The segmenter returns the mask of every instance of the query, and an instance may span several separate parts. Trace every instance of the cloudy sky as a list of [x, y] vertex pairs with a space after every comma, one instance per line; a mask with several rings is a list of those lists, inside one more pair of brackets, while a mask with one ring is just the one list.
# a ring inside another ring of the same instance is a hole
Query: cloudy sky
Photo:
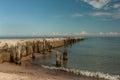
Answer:
[[43, 34], [52, 35], [66, 35], [70, 34], [81, 35], [120, 35], [120, 0], [0, 0], [0, 36], [9, 35], [39, 35]]

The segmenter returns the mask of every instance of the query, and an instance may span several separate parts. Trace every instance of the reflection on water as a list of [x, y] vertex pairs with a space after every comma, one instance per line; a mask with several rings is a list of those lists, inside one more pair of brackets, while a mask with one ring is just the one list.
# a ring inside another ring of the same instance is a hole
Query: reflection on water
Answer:
[[63, 67], [67, 68], [68, 62], [68, 60], [63, 60]]
[[[68, 52], [66, 47], [64, 47], [63, 56], [63, 67], [67, 68], [68, 62]], [[72, 45], [71, 44], [71, 46], [72, 46]]]
[[33, 63], [36, 62], [34, 63], [41, 64], [51, 66], [55, 66], [56, 64], [56, 52], [59, 51], [62, 55], [62, 59], [61, 57], [62, 65], [61, 63], [62, 67], [67, 67], [68, 64], [68, 54], [64, 56], [67, 58], [67, 59], [64, 60], [63, 55], [64, 52], [67, 52], [67, 48], [65, 48], [59, 49], [61, 48], [57, 49], [51, 52], [45, 53], [47, 54], [42, 54], [37, 60], [33, 61]]
[[45, 53], [42, 57], [43, 63], [46, 64], [47, 62], [47, 57]]

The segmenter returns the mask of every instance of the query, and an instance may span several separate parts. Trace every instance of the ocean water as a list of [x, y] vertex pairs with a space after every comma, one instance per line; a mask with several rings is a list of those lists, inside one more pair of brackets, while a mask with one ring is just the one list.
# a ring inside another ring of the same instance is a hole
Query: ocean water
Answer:
[[[106, 74], [107, 73], [114, 75], [120, 75], [120, 37], [90, 37], [92, 38], [87, 38], [83, 41], [78, 42], [72, 45], [73, 46], [69, 46], [67, 47], [68, 57], [68, 61], [62, 61], [62, 66], [66, 68], [72, 69], [83, 70], [93, 72], [101, 72]], [[56, 51], [53, 52], [48, 54], [43, 55], [35, 60], [34, 63], [39, 64], [41, 64], [49, 66], [55, 66], [56, 62], [56, 54], [55, 56]], [[58, 50], [62, 52], [64, 51], [64, 47], [59, 48], [55, 49]], [[35, 67], [36, 69], [38, 68], [36, 67]]]
[[120, 38], [116, 37], [96, 37], [92, 38], [89, 38], [81, 42], [75, 44], [71, 47], [68, 47], [69, 59], [68, 63], [68, 67], [82, 70], [85, 70], [97, 72], [102, 72], [112, 74], [119, 74], [120, 76]]

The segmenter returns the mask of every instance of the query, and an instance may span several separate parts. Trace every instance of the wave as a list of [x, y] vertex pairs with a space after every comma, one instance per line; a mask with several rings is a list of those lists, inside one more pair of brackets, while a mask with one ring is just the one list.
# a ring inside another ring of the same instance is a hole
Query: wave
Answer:
[[47, 69], [56, 70], [64, 71], [78, 75], [80, 75], [88, 77], [100, 78], [110, 80], [120, 80], [120, 75], [113, 75], [107, 74], [100, 72], [93, 72], [81, 70], [74, 69], [70, 69], [62, 67], [55, 67], [51, 66], [41, 65], [42, 67]]

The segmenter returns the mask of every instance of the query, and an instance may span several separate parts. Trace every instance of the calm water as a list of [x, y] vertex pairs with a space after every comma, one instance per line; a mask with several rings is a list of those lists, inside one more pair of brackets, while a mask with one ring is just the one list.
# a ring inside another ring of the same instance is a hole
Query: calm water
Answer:
[[[63, 66], [67, 67], [68, 68], [73, 68], [81, 70], [86, 70], [96, 72], [102, 72], [112, 74], [119, 74], [120, 76], [120, 36], [119, 38], [117, 37], [96, 37], [92, 38], [88, 38], [83, 41], [77, 43], [72, 45], [72, 46], [67, 47], [68, 55], [68, 62], [64, 62]], [[43, 56], [35, 60], [34, 63], [40, 64], [49, 65], [55, 66], [55, 52], [45, 55], [43, 55]], [[65, 49], [63, 48], [58, 48], [57, 50], [63, 51]]]
[[107, 73], [116, 74], [120, 74], [120, 38], [112, 38], [108, 37], [110, 38], [89, 38], [84, 41], [81, 42], [74, 45], [70, 49], [70, 47], [68, 48], [69, 56], [69, 61], [68, 66], [71, 68], [76, 68], [82, 70], [97, 71]]

